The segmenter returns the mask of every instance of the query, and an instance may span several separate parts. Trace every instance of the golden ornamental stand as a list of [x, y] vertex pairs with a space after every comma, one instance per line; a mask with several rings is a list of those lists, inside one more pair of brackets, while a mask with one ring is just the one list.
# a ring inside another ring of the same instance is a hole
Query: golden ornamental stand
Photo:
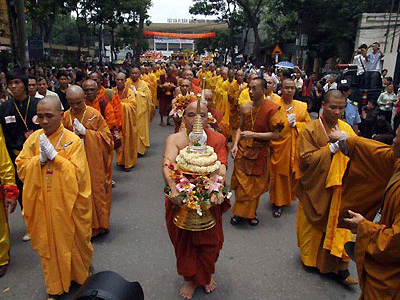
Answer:
[[[210, 229], [214, 227], [216, 223], [215, 217], [211, 214], [210, 209], [211, 205], [203, 204], [200, 205], [201, 215], [198, 214], [197, 210], [189, 208], [186, 203], [181, 206], [179, 211], [174, 218], [173, 223], [179, 228], [191, 231], [202, 231]], [[207, 149], [206, 143], [207, 139], [207, 135], [203, 129], [200, 112], [200, 98], [197, 101], [197, 107], [195, 123], [192, 131], [189, 135], [189, 151], [200, 154], [208, 150]], [[195, 173], [190, 175], [196, 175]]]

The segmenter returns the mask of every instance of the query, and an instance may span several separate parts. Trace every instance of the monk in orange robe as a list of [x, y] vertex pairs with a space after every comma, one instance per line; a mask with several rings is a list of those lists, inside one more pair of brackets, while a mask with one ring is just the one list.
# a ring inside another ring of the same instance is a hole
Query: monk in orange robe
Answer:
[[282, 214], [283, 206], [292, 204], [296, 199], [294, 188], [299, 177], [299, 147], [300, 133], [311, 120], [307, 110], [307, 104], [293, 99], [295, 92], [295, 86], [294, 81], [290, 79], [286, 79], [282, 84], [282, 95], [278, 104], [284, 112], [286, 112], [287, 118], [284, 118], [284, 127], [280, 134], [280, 138], [271, 142], [272, 151], [271, 158], [270, 191], [270, 201], [272, 204], [274, 217], [280, 217]]
[[[171, 197], [166, 197], [165, 201], [166, 213], [166, 223], [170, 238], [175, 250], [177, 261], [178, 274], [183, 276], [187, 283], [180, 291], [181, 296], [185, 299], [191, 299], [196, 288], [203, 286], [206, 292], [209, 293], [216, 289], [216, 284], [212, 277], [215, 271], [215, 265], [224, 241], [222, 225], [222, 214], [228, 210], [230, 206], [229, 200], [226, 200], [221, 196], [217, 199], [214, 194], [211, 200], [215, 205], [210, 210], [216, 220], [216, 224], [213, 228], [203, 231], [194, 232], [178, 228], [173, 222], [175, 216], [179, 210], [177, 208], [183, 204], [179, 199], [174, 180], [170, 176], [169, 164], [175, 162], [180, 150], [186, 147], [189, 143], [188, 134], [192, 131], [196, 113], [197, 102], [193, 102], [187, 106], [185, 111], [184, 120], [185, 127], [187, 131], [183, 131], [170, 135], [167, 139], [165, 147], [163, 166], [163, 173], [166, 184], [171, 188]], [[213, 147], [221, 164], [218, 174], [225, 178], [226, 170], [228, 163], [228, 148], [226, 138], [221, 134], [207, 128], [207, 107], [201, 103], [202, 122], [207, 136], [207, 145]]]
[[[345, 193], [343, 197], [342, 208], [346, 208], [347, 215], [344, 219], [348, 228], [357, 234], [354, 254], [360, 283], [361, 294], [360, 300], [379, 299], [387, 300], [400, 298], [400, 255], [398, 249], [400, 238], [400, 166], [398, 158], [400, 158], [400, 131], [398, 128], [393, 143], [393, 147], [364, 138], [351, 136], [345, 141], [345, 150], [350, 158], [350, 169], [354, 168], [361, 177], [360, 180], [353, 181], [353, 197], [348, 197]], [[356, 193], [359, 186], [363, 187], [362, 199]], [[366, 178], [365, 183], [361, 178]], [[359, 198], [355, 201], [351, 198]]]
[[19, 192], [15, 180], [15, 172], [14, 167], [7, 150], [5, 140], [2, 129], [0, 124], [0, 278], [6, 274], [10, 258], [10, 233], [8, 221], [8, 210], [11, 214], [16, 209]]
[[241, 107], [240, 126], [237, 133], [234, 145], [231, 152], [234, 159], [234, 168], [231, 181], [231, 187], [235, 192], [235, 203], [233, 209], [234, 216], [231, 219], [231, 225], [238, 225], [244, 218], [248, 219], [250, 225], [257, 226], [259, 221], [256, 214], [260, 196], [268, 190], [269, 166], [268, 162], [270, 153], [269, 141], [274, 140], [279, 138], [279, 133], [283, 126], [282, 116], [278, 105], [268, 100], [264, 100], [264, 96], [266, 84], [264, 79], [260, 78], [256, 78], [251, 81], [249, 85], [250, 95], [253, 101], [245, 104]]
[[191, 90], [196, 96], [200, 94], [202, 90], [202, 89], [199, 85], [200, 83], [198, 79], [196, 78], [194, 78], [193, 71], [189, 69], [187, 70], [185, 70], [182, 75], [184, 79], [186, 79], [190, 81], [191, 85]]
[[350, 230], [337, 227], [340, 206], [342, 195], [342, 183], [349, 159], [340, 151], [338, 141], [329, 135], [336, 130], [343, 131], [350, 135], [356, 135], [351, 127], [344, 122], [340, 120], [345, 108], [345, 98], [339, 90], [332, 90], [325, 94], [323, 105], [323, 110], [321, 118], [310, 122], [300, 134], [300, 143], [299, 150], [300, 158], [299, 163], [300, 175], [296, 189], [296, 195], [299, 200], [297, 215], [297, 238], [303, 264], [309, 267], [315, 267], [322, 273], [331, 273], [336, 274], [336, 278], [342, 282], [349, 285], [357, 284], [357, 280], [349, 274], [348, 268], [349, 258], [344, 248], [345, 243], [352, 240], [353, 236]]
[[118, 73], [116, 79], [117, 88], [116, 86], [115, 91], [114, 97], [118, 97], [119, 101], [121, 104], [123, 116], [123, 130], [122, 143], [121, 147], [117, 149], [116, 156], [116, 163], [124, 169], [124, 171], [129, 171], [135, 166], [137, 159], [137, 139], [136, 116], [137, 106], [136, 102], [135, 95], [132, 89], [126, 87], [126, 75], [123, 73]]
[[90, 175], [85, 150], [79, 137], [62, 126], [63, 113], [60, 100], [46, 96], [38, 103], [37, 114], [39, 123], [43, 129], [35, 131], [26, 141], [21, 152], [16, 159], [16, 164], [19, 177], [25, 183], [23, 194], [23, 215], [31, 241], [32, 247], [40, 256], [48, 296], [48, 300], [55, 299], [62, 294], [69, 291], [71, 280], [82, 285], [88, 277], [93, 251], [91, 243], [92, 209]]
[[85, 105], [83, 90], [78, 86], [70, 86], [67, 90], [66, 94], [70, 109], [64, 113], [63, 123], [64, 127], [76, 133], [83, 141], [90, 172], [92, 195], [93, 210], [92, 231], [92, 237], [109, 232], [110, 228], [109, 220], [111, 208], [112, 188], [111, 176], [112, 172], [113, 143], [111, 133], [104, 119], [98, 111], [92, 107]]
[[137, 68], [133, 68], [131, 71], [131, 76], [126, 82], [126, 86], [134, 91], [137, 105], [137, 150], [138, 154], [143, 155], [145, 154], [146, 150], [150, 145], [149, 135], [150, 127], [150, 123], [154, 115], [155, 107], [152, 100], [151, 92], [146, 82], [140, 79], [140, 70]]
[[[105, 99], [108, 101], [104, 101], [110, 103], [113, 109], [114, 115], [114, 127], [109, 127], [115, 137], [116, 134], [117, 140], [122, 134], [123, 121], [121, 103], [113, 97], [114, 93], [113, 89], [108, 89], [104, 88], [103, 84], [104, 80], [102, 74], [99, 72], [94, 72], [90, 74], [90, 79], [96, 82], [98, 89], [96, 98], [101, 102]], [[119, 148], [120, 143], [119, 141], [114, 144], [115, 148]], [[102, 105], [100, 105], [100, 110], [102, 109]]]

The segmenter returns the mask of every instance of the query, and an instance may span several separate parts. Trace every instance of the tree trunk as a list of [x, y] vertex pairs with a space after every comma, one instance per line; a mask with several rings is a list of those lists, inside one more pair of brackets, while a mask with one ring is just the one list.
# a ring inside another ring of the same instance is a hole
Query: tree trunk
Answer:
[[142, 43], [143, 37], [144, 23], [144, 19], [143, 14], [140, 14], [138, 32], [138, 42], [135, 44], [137, 45], [136, 48], [134, 61], [136, 65], [139, 65], [140, 63], [140, 56], [142, 52]]

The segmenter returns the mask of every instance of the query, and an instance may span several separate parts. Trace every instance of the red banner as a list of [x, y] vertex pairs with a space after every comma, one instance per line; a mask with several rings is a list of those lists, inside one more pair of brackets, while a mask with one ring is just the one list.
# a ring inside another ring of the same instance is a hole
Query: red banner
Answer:
[[174, 38], [189, 39], [201, 39], [214, 38], [216, 37], [216, 33], [215, 32], [211, 32], [198, 34], [188, 34], [172, 33], [158, 32], [148, 31], [144, 31], [144, 34], [150, 36], [170, 37]]

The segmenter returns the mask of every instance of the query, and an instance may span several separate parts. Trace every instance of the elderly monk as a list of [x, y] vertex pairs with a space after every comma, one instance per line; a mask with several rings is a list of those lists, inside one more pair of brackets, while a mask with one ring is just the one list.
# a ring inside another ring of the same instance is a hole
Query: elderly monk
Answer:
[[98, 111], [92, 107], [85, 105], [83, 90], [78, 85], [74, 85], [67, 88], [66, 95], [70, 109], [64, 113], [63, 123], [64, 127], [76, 133], [82, 139], [85, 150], [90, 172], [93, 208], [92, 233], [92, 238], [100, 234], [109, 232], [110, 227], [109, 223], [109, 219], [111, 207], [112, 189], [111, 177], [112, 173], [113, 144], [111, 133], [104, 119]]
[[16, 185], [15, 178], [15, 172], [14, 167], [7, 150], [5, 140], [2, 129], [0, 124], [0, 278], [6, 274], [8, 265], [10, 260], [10, 233], [8, 221], [8, 210], [12, 213], [16, 208], [19, 191]]
[[151, 93], [147, 83], [140, 79], [140, 70], [135, 67], [131, 71], [129, 80], [126, 81], [126, 86], [131, 89], [135, 95], [137, 106], [137, 117], [136, 121], [137, 125], [137, 150], [138, 154], [143, 155], [145, 154], [146, 150], [150, 145], [149, 137], [150, 123], [152, 118], [152, 114], [155, 108], [152, 99]]
[[275, 140], [279, 138], [279, 133], [283, 126], [282, 115], [280, 111], [280, 107], [275, 103], [264, 99], [264, 95], [266, 87], [266, 83], [263, 78], [257, 77], [251, 81], [249, 85], [250, 95], [252, 102], [246, 103], [241, 108], [240, 121], [240, 126], [237, 133], [234, 145], [231, 152], [234, 159], [234, 168], [231, 181], [231, 187], [235, 192], [235, 203], [233, 209], [234, 216], [231, 219], [231, 225], [238, 225], [244, 218], [248, 219], [250, 225], [254, 226], [258, 225], [259, 221], [256, 214], [260, 196], [268, 190], [269, 167], [270, 145], [270, 140]]
[[339, 90], [330, 90], [324, 97], [322, 114], [320, 118], [309, 123], [300, 134], [299, 163], [300, 175], [296, 189], [296, 195], [299, 200], [297, 215], [297, 238], [303, 264], [309, 267], [315, 267], [322, 273], [335, 273], [337, 279], [346, 284], [357, 284], [357, 280], [350, 275], [348, 269], [349, 258], [344, 249], [344, 244], [354, 238], [349, 229], [337, 228], [342, 192], [342, 180], [347, 167], [348, 159], [339, 149], [338, 141], [330, 136], [332, 131], [339, 130], [351, 135], [356, 135], [351, 127], [339, 119], [344, 112], [346, 99]]
[[190, 70], [185, 70], [182, 75], [184, 79], [185, 79], [189, 80], [191, 84], [191, 88], [192, 92], [196, 95], [200, 94], [202, 90], [202, 88], [198, 79], [196, 78], [194, 78], [193, 71], [189, 69]]
[[110, 130], [116, 130], [116, 123], [114, 110], [112, 105], [105, 97], [98, 94], [98, 86], [96, 82], [90, 79], [83, 82], [83, 88], [85, 95], [85, 104], [94, 108], [99, 111], [105, 120]]
[[311, 120], [307, 110], [307, 104], [293, 99], [296, 90], [294, 81], [291, 79], [285, 79], [282, 84], [282, 96], [277, 103], [286, 114], [288, 118], [284, 118], [284, 127], [280, 134], [280, 138], [271, 142], [272, 151], [271, 158], [270, 191], [270, 200], [273, 210], [273, 216], [277, 218], [282, 216], [283, 206], [292, 204], [296, 197], [294, 189], [299, 176], [299, 147], [300, 133]]
[[[361, 295], [359, 299], [380, 299], [387, 300], [400, 298], [400, 255], [398, 250], [400, 241], [400, 202], [399, 198], [400, 186], [400, 166], [399, 162], [400, 154], [400, 129], [397, 129], [393, 144], [393, 148], [379, 142], [353, 136], [343, 138], [340, 142], [341, 150], [350, 157], [350, 171], [346, 175], [351, 176], [353, 167], [361, 179], [354, 180], [351, 188], [353, 196], [347, 197], [347, 192], [344, 188], [342, 208], [350, 208], [350, 210], [346, 209], [347, 215], [344, 220], [353, 232], [357, 234], [354, 254], [360, 282]], [[359, 186], [364, 190], [358, 195]], [[336, 138], [340, 139], [340, 134]]]
[[122, 145], [117, 149], [116, 154], [116, 163], [121, 167], [128, 173], [135, 165], [137, 160], [137, 144], [138, 136], [137, 138], [136, 117], [137, 105], [134, 93], [132, 89], [126, 87], [126, 75], [123, 73], [118, 73], [116, 77], [116, 81], [117, 87], [113, 90], [115, 91], [114, 98], [118, 98], [118, 100], [121, 104], [123, 116], [123, 126]]
[[[175, 216], [179, 209], [177, 209], [182, 203], [178, 196], [174, 180], [170, 176], [169, 164], [175, 162], [180, 150], [188, 146], [189, 142], [188, 135], [192, 130], [195, 120], [197, 103], [192, 101], [186, 108], [183, 120], [186, 130], [171, 135], [167, 138], [164, 155], [163, 166], [163, 173], [166, 184], [171, 188], [171, 198], [166, 198], [165, 203], [167, 228], [176, 253], [178, 274], [182, 275], [187, 283], [180, 291], [181, 296], [185, 299], [191, 299], [196, 288], [203, 286], [207, 294], [216, 288], [216, 284], [212, 277], [215, 271], [215, 264], [217, 260], [224, 241], [222, 226], [222, 214], [229, 209], [230, 205], [228, 201], [220, 197], [213, 196], [211, 201], [217, 204], [210, 209], [216, 220], [216, 225], [212, 228], [205, 231], [194, 232], [178, 228], [173, 222]], [[225, 178], [226, 170], [228, 163], [228, 148], [226, 138], [221, 134], [207, 128], [207, 107], [201, 103], [201, 114], [203, 127], [207, 135], [207, 145], [213, 147], [221, 166], [218, 172], [221, 176]]]
[[84, 148], [79, 137], [62, 126], [63, 113], [60, 101], [49, 96], [39, 101], [37, 108], [38, 121], [43, 130], [36, 130], [26, 141], [21, 152], [16, 160], [18, 174], [22, 181], [29, 184], [24, 184], [23, 199], [23, 215], [31, 240], [32, 248], [40, 255], [48, 299], [56, 299], [58, 295], [68, 292], [72, 280], [82, 285], [87, 278], [93, 252], [91, 243], [92, 209], [90, 176], [89, 169]]

